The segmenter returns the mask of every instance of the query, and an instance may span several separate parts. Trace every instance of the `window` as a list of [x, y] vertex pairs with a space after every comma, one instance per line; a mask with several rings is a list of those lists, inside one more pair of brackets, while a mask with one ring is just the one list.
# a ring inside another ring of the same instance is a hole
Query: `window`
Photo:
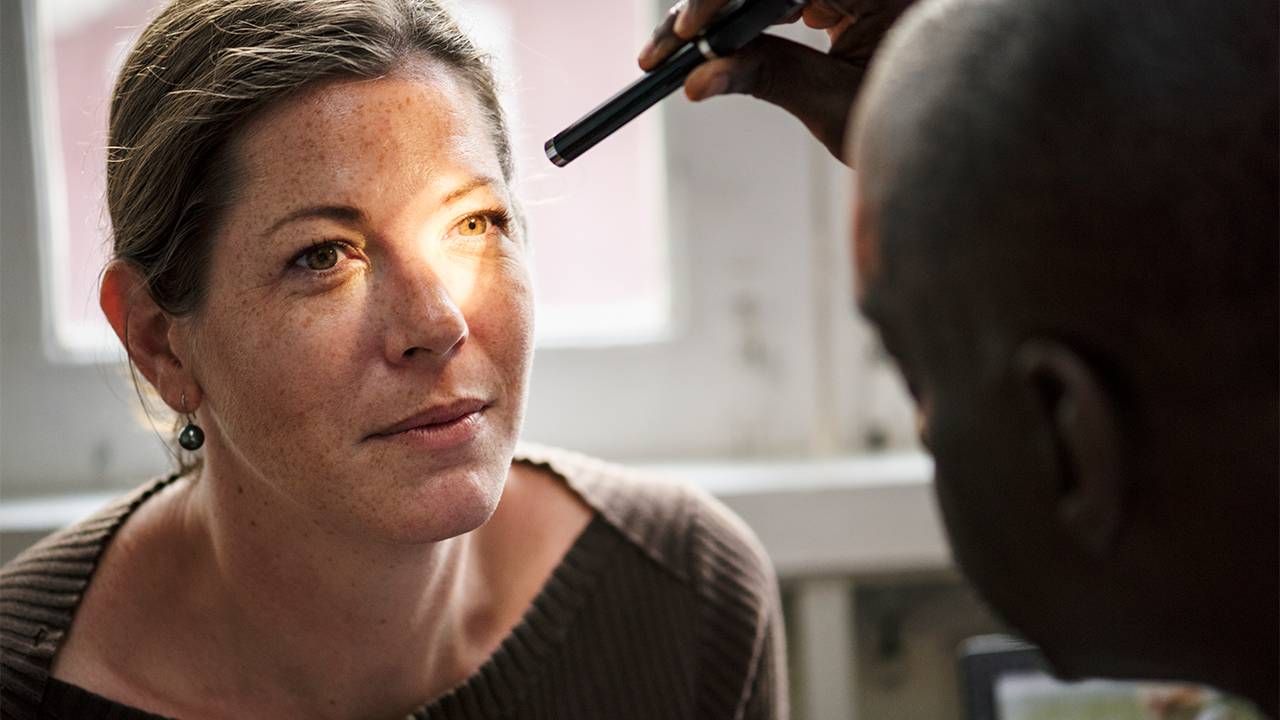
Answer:
[[[602, 3], [594, 0], [560, 0], [554, 4], [504, 0], [470, 0], [451, 4], [466, 29], [494, 57], [512, 127], [520, 173], [518, 193], [526, 207], [533, 244], [540, 345], [592, 345], [650, 341], [670, 330], [670, 268], [667, 235], [661, 113], [647, 113], [565, 171], [555, 168], [544, 158], [543, 143], [593, 106], [591, 98], [605, 98], [638, 75], [631, 55], [656, 18], [645, 2]], [[589, 42], [565, 42], [566, 37], [590, 38]]]
[[[912, 417], [895, 373], [885, 365], [867, 328], [852, 312], [846, 218], [850, 177], [789, 115], [746, 98], [721, 98], [694, 107], [677, 94], [566, 168], [554, 168], [542, 155], [542, 142], [638, 75], [633, 55], [666, 5], [649, 0], [602, 4], [591, 0], [469, 0], [457, 4], [479, 42], [498, 53], [521, 167], [520, 195], [528, 207], [539, 295], [540, 336], [524, 436], [620, 460], [784, 456], [842, 453], [912, 445]], [[116, 342], [94, 353], [98, 306], [93, 295], [107, 221], [101, 209], [101, 149], [105, 139], [106, 95], [121, 57], [155, 0], [4, 0], [0, 74], [5, 99], [0, 111], [2, 280], [0, 284], [0, 470], [7, 492], [51, 492], [97, 485], [126, 486], [167, 466], [155, 429], [140, 417]], [[809, 39], [803, 28], [785, 28], [782, 33]]]
[[47, 231], [44, 235], [44, 275], [48, 280], [46, 300], [52, 312], [52, 348], [84, 359], [113, 346], [114, 338], [101, 316], [96, 299], [97, 275], [106, 260], [107, 220], [104, 207], [106, 124], [111, 87], [116, 73], [151, 5], [151, 0], [104, 0], [83, 3], [60, 1], [39, 3], [40, 41], [31, 57], [33, 73], [40, 81], [39, 100], [31, 105], [32, 119], [42, 133], [40, 147], [44, 152], [36, 169], [43, 174], [42, 190], [46, 206]]

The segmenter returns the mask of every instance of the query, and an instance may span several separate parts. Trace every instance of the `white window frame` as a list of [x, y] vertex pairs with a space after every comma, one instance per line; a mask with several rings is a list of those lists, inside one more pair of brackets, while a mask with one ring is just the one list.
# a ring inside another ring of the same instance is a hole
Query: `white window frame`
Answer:
[[[895, 373], [884, 362], [874, 337], [852, 309], [847, 208], [852, 174], [829, 157], [793, 118], [778, 110], [745, 98], [719, 98], [696, 106], [675, 95], [663, 104], [675, 321], [670, 335], [653, 341], [604, 346], [541, 347], [536, 353], [525, 437], [623, 461], [836, 456], [873, 449], [914, 447], [911, 415]], [[49, 210], [47, 154], [37, 151], [50, 137], [38, 104], [39, 67], [30, 61], [39, 45], [33, 0], [3, 0], [4, 109], [0, 111], [0, 142], [4, 155], [0, 213], [0, 320], [0, 474], [5, 494], [45, 494], [131, 486], [168, 465], [155, 431], [121, 418], [137, 415], [137, 403], [119, 352], [113, 359], [67, 353], [53, 331], [48, 247], [56, 226]], [[781, 33], [810, 41], [815, 33], [788, 27]], [[583, 98], [584, 111], [599, 99]]]

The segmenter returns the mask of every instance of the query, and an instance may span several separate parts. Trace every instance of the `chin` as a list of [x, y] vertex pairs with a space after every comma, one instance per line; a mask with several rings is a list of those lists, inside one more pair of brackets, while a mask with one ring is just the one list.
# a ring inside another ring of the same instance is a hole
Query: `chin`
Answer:
[[1011, 590], [1009, 594], [998, 601], [981, 588], [977, 590], [998, 620], [1038, 649], [1052, 675], [1063, 681], [1074, 681], [1100, 676], [1100, 669], [1096, 664], [1097, 656], [1090, 658], [1090, 653], [1098, 653], [1089, 641], [1091, 634], [1088, 629], [1081, 630], [1064, 613], [1052, 606], [1030, 604], [1020, 599], [1026, 592], [1019, 592], [1019, 586], [1033, 585], [1032, 581], [1014, 583], [1009, 587], [1001, 586], [1000, 590]]
[[510, 466], [509, 456], [504, 462], [490, 461], [433, 471], [424, 481], [394, 484], [397, 490], [372, 506], [381, 508], [380, 517], [374, 520], [391, 542], [399, 544], [415, 544], [437, 542], [462, 535], [480, 528], [492, 517], [500, 501]]

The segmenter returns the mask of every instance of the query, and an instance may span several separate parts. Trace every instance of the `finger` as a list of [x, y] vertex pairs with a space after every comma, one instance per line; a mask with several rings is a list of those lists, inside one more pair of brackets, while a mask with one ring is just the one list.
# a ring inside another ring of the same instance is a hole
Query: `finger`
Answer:
[[857, 21], [851, 16], [845, 16], [840, 22], [826, 29], [830, 41], [833, 47], [846, 30]]
[[683, 6], [679, 2], [667, 14], [663, 20], [655, 29], [651, 37], [639, 54], [638, 62], [642, 70], [649, 71], [659, 64], [684, 42], [675, 35], [673, 29], [676, 21], [678, 10]]
[[743, 70], [734, 58], [720, 58], [709, 61], [694, 69], [686, 79], [684, 87], [686, 96], [691, 101], [698, 102], [715, 96], [729, 93], [735, 75], [741, 74]]
[[854, 21], [841, 31], [833, 34], [833, 44], [830, 52], [834, 55], [861, 60], [868, 59], [892, 24], [913, 4], [913, 0], [816, 0], [837, 6], [843, 11], [848, 12]]
[[804, 45], [771, 35], [764, 35], [753, 41], [733, 56], [704, 63], [686, 78], [685, 91], [690, 100], [699, 101], [721, 94], [735, 93], [748, 94], [780, 107], [799, 119], [838, 158], [843, 158], [845, 126], [866, 68], [828, 56]]
[[833, 34], [830, 54], [857, 63], [867, 64], [892, 24], [896, 21], [898, 15], [892, 12], [879, 12], [862, 16], [850, 23], [838, 33]]
[[833, 8], [821, 2], [815, 2], [803, 8], [803, 18], [806, 26], [816, 29], [825, 29], [836, 25], [848, 17], [844, 12]]
[[878, 12], [887, 6], [903, 4], [902, 0], [816, 0], [822, 2], [834, 9], [847, 15], [858, 17], [868, 14]]
[[676, 36], [687, 41], [697, 35], [715, 16], [724, 7], [729, 4], [730, 0], [686, 0], [683, 9], [678, 12], [674, 30]]

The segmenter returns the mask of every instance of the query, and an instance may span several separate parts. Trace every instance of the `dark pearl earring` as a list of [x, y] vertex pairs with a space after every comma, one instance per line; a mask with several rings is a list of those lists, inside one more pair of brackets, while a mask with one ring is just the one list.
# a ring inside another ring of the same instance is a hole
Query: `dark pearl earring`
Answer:
[[181, 401], [183, 412], [187, 417], [187, 424], [180, 433], [178, 441], [180, 446], [187, 451], [194, 451], [199, 449], [204, 444], [204, 435], [203, 431], [199, 426], [195, 424], [194, 419], [191, 414], [187, 411], [185, 393], [183, 393]]
[[180, 446], [189, 451], [193, 451], [197, 450], [203, 445], [204, 439], [204, 434], [201, 428], [189, 419], [188, 424], [184, 427], [179, 436], [179, 442]]

